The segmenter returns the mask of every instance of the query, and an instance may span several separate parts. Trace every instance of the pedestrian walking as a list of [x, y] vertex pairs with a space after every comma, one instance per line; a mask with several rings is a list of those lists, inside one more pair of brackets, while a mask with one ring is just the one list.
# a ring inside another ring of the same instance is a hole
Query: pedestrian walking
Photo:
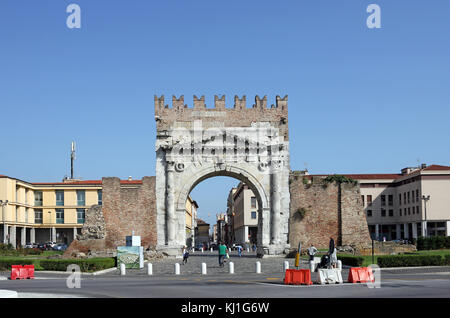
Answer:
[[237, 245], [236, 248], [238, 252], [239, 257], [243, 256], [242, 255], [242, 253], [243, 247], [241, 245]]
[[221, 241], [218, 249], [219, 255], [219, 266], [222, 267], [224, 266], [224, 260], [227, 254], [227, 249], [226, 245], [222, 244], [224, 243], [222, 242]]
[[335, 247], [334, 250], [330, 257], [330, 263], [332, 268], [336, 268], [337, 266], [337, 250]]
[[307, 252], [309, 256], [309, 260], [312, 261], [314, 260], [314, 257], [317, 252], [318, 252], [317, 248], [314, 247], [312, 243], [309, 248], [308, 247]]
[[189, 250], [188, 252], [187, 246], [184, 246], [182, 250], [183, 260], [183, 264], [186, 264], [188, 260], [189, 254]]
[[328, 254], [329, 258], [328, 259], [329, 262], [328, 267], [331, 267], [332, 262], [331, 261], [332, 254], [335, 252], [335, 243], [333, 238], [331, 237], [330, 236], [329, 249]]

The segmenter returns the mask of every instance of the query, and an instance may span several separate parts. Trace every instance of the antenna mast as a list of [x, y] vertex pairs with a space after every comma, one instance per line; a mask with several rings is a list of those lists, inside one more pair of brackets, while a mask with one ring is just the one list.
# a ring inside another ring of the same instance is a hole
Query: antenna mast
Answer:
[[71, 146], [71, 178], [73, 181], [74, 177], [73, 170], [74, 166], [75, 154], [75, 143], [76, 142], [72, 141]]

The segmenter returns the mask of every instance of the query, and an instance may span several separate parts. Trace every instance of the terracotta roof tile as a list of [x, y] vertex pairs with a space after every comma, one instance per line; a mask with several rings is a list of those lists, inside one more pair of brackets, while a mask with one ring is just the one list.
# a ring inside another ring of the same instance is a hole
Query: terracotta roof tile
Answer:
[[429, 171], [435, 171], [450, 170], [450, 166], [435, 165], [431, 165], [427, 167], [422, 170]]

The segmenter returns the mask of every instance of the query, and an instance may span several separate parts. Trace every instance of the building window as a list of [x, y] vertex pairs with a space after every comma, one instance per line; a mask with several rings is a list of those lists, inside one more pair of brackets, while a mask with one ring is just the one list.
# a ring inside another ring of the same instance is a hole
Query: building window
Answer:
[[415, 214], [416, 210], [415, 212], [415, 206], [413, 206], [412, 209], [412, 214]]
[[77, 222], [78, 224], [82, 224], [85, 223], [85, 209], [77, 209]]
[[367, 217], [372, 217], [372, 210], [367, 210]]
[[385, 206], [386, 204], [386, 196], [385, 195], [381, 195], [381, 206]]
[[393, 217], [394, 215], [393, 211], [391, 208], [389, 211], [389, 217]]
[[399, 194], [399, 205], [403, 204], [400, 202], [402, 202], [401, 198], [402, 200], [401, 194]]
[[34, 205], [37, 206], [42, 206], [43, 204], [43, 196], [42, 191], [35, 191], [34, 193], [35, 201]]
[[388, 195], [388, 204], [389, 206], [393, 206], [393, 195]]
[[403, 195], [403, 204], [406, 204], [407, 203], [406, 196], [406, 192], [404, 192]]
[[56, 206], [64, 206], [64, 191], [62, 190], [57, 190], [55, 191], [56, 197]]
[[252, 219], [256, 219], [256, 214], [257, 216], [256, 211], [252, 211], [251, 213], [251, 217]]
[[97, 190], [98, 198], [98, 205], [102, 205], [102, 190]]
[[372, 204], [372, 195], [367, 195], [367, 200], [368, 206], [371, 206]]
[[402, 209], [399, 209], [399, 216], [402, 216]]
[[76, 191], [77, 195], [77, 205], [80, 206], [85, 206], [85, 190], [78, 190]]
[[408, 215], [410, 215], [411, 214], [410, 207], [408, 207]]
[[365, 196], [363, 195], [361, 195], [362, 205], [363, 207], [365, 204]]
[[42, 224], [43, 222], [43, 214], [42, 210], [38, 209], [36, 211], [35, 209], [34, 215], [35, 213], [35, 218], [34, 223], [38, 224]]
[[416, 202], [419, 202], [419, 190], [416, 190]]
[[18, 208], [19, 207], [15, 206], [15, 222], [18, 222]]
[[409, 205], [410, 201], [410, 192], [407, 192], [407, 202]]
[[28, 223], [29, 211], [29, 210], [27, 207], [25, 210], [25, 218], [24, 222], [27, 223]]
[[256, 197], [251, 197], [251, 208], [256, 208]]
[[420, 213], [419, 206], [417, 206], [416, 209], [416, 213], [419, 214]]
[[56, 223], [59, 224], [64, 224], [64, 209], [56, 209]]
[[382, 217], [386, 217], [386, 210], [385, 209], [381, 209], [381, 215]]

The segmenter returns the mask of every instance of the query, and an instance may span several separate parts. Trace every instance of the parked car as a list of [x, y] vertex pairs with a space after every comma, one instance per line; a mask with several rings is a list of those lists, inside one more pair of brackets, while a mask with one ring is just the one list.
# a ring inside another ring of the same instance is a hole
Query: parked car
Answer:
[[65, 251], [67, 249], [67, 245], [64, 243], [59, 243], [55, 245], [55, 247], [54, 245], [52, 249], [56, 251]]
[[47, 247], [45, 243], [38, 243], [37, 246], [38, 249], [45, 250], [47, 249]]
[[26, 243], [24, 246], [24, 248], [34, 248], [34, 245], [31, 243]]
[[46, 248], [50, 250], [58, 243], [50, 241], [46, 243]]

